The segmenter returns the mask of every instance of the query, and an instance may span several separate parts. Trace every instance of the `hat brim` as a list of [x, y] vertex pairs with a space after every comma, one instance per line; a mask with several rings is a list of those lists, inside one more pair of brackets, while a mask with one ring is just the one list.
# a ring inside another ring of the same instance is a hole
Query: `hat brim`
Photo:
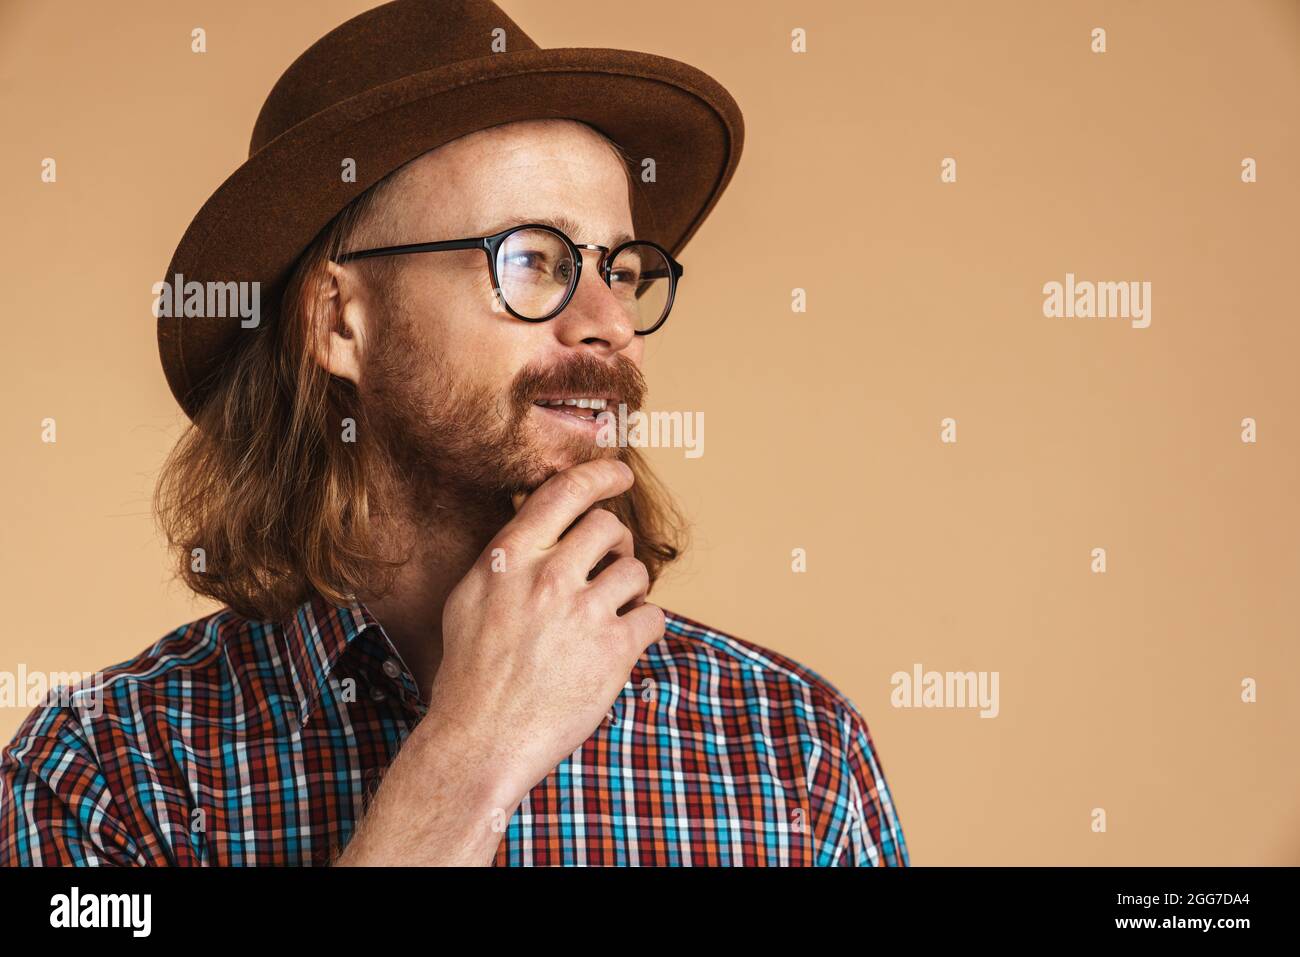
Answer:
[[[220, 186], [195, 216], [176, 250], [164, 280], [170, 285], [178, 273], [186, 282], [259, 282], [261, 314], [272, 318], [292, 266], [309, 243], [356, 196], [401, 165], [460, 136], [498, 124], [527, 119], [572, 118], [594, 125], [637, 159], [653, 157], [657, 173], [653, 182], [636, 181], [632, 210], [635, 232], [677, 254], [700, 226], [730, 181], [743, 148], [742, 111], [722, 86], [702, 71], [674, 60], [645, 53], [597, 48], [558, 48], [504, 53], [412, 75], [341, 102], [286, 131], [253, 155]], [[188, 415], [193, 418], [227, 358], [237, 350], [242, 329], [239, 317], [171, 316], [158, 317], [157, 332], [160, 355], [171, 391]], [[343, 158], [356, 160], [356, 182], [342, 182]]]

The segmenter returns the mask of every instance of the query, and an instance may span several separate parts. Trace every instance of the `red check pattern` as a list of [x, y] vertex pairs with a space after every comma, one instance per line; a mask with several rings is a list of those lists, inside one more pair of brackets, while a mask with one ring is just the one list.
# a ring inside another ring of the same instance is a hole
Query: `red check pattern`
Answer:
[[[360, 602], [337, 608], [317, 598], [280, 623], [246, 620], [227, 608], [177, 629], [143, 653], [78, 686], [67, 701], [34, 710], [0, 756], [0, 865], [325, 865], [345, 847], [386, 769], [427, 709], [385, 632]], [[503, 828], [495, 863], [500, 866], [907, 865], [904, 837], [868, 729], [855, 707], [823, 678], [788, 658], [668, 612], [666, 636], [643, 654], [607, 718], [584, 744], [533, 788]]]

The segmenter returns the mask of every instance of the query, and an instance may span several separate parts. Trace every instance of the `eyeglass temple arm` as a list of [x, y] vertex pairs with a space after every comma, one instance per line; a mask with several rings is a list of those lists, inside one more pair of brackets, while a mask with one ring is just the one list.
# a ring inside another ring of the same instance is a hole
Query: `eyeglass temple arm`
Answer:
[[352, 252], [342, 254], [334, 260], [341, 263], [357, 259], [435, 251], [486, 248], [486, 241], [480, 238], [466, 239], [396, 245]]

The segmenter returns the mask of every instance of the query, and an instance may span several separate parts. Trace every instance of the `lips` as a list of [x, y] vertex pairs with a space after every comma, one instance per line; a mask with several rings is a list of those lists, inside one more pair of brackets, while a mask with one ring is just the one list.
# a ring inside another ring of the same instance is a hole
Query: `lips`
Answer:
[[610, 397], [558, 397], [545, 397], [536, 399], [533, 404], [547, 411], [589, 421], [593, 420], [603, 411], [610, 407], [617, 405], [617, 399]]

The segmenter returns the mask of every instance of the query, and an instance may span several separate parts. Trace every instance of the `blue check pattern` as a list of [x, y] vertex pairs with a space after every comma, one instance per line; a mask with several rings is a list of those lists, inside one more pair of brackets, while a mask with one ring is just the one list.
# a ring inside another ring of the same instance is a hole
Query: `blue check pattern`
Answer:
[[[59, 703], [35, 709], [0, 755], [0, 865], [329, 865], [345, 847], [392, 759], [428, 709], [383, 629], [360, 602], [335, 607], [316, 596], [282, 622], [254, 621], [226, 608], [177, 629], [131, 660], [107, 669]], [[501, 829], [497, 866], [857, 866], [909, 864], [903, 833], [868, 727], [854, 705], [818, 674], [779, 654], [667, 611], [665, 637], [645, 651], [609, 714], [586, 742], [532, 789]]]

